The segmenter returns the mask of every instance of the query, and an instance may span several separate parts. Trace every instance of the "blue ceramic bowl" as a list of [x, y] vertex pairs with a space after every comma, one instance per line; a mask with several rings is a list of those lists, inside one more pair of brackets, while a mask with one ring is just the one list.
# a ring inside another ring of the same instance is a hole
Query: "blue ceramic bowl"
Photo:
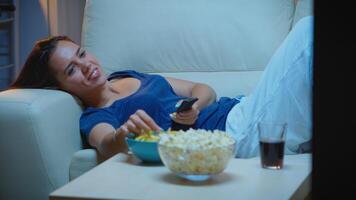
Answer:
[[158, 151], [158, 142], [143, 141], [139, 141], [134, 139], [128, 138], [126, 138], [126, 142], [129, 148], [129, 149], [136, 157], [145, 162], [161, 162], [161, 160]]

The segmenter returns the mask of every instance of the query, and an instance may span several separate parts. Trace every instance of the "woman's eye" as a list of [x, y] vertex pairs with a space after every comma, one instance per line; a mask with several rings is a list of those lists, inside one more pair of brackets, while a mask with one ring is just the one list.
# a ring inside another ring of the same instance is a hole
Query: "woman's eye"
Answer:
[[75, 69], [76, 68], [72, 67], [68, 70], [68, 76], [72, 75], [75, 71]]
[[79, 56], [80, 58], [85, 56], [86, 55], [86, 51], [82, 49], [81, 50], [79, 54]]

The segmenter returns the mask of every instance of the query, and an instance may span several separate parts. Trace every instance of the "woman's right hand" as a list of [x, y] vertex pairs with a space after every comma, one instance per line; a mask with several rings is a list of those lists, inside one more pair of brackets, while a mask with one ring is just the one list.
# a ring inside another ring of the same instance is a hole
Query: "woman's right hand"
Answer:
[[138, 135], [140, 135], [152, 130], [153, 131], [158, 131], [162, 130], [148, 114], [143, 110], [138, 110], [133, 114], [132, 114], [126, 122], [118, 129], [118, 133], [123, 135], [127, 135], [129, 133], [134, 133]]

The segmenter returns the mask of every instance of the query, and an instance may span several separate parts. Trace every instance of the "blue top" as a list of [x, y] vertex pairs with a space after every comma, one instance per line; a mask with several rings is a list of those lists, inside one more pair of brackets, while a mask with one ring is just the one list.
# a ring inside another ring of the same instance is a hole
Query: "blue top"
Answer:
[[[145, 111], [162, 129], [167, 130], [171, 125], [172, 121], [169, 114], [175, 112], [175, 106], [178, 101], [187, 97], [178, 96], [165, 78], [159, 75], [146, 74], [137, 72], [132, 70], [126, 70], [113, 73], [108, 77], [108, 81], [117, 78], [132, 77], [141, 81], [141, 84], [138, 90], [134, 93], [126, 97], [117, 100], [110, 106], [102, 108], [98, 108], [88, 107], [82, 114], [80, 120], [80, 129], [82, 134], [87, 138], [92, 128], [97, 124], [103, 122], [111, 124], [116, 129], [118, 128], [128, 120], [129, 116], [136, 112], [136, 110], [141, 109]], [[223, 97], [219, 99], [219, 101], [215, 102], [201, 110], [198, 118], [194, 126], [195, 129], [199, 128], [209, 130], [219, 129], [220, 130], [225, 130], [225, 124], [228, 113], [235, 104], [239, 103], [239, 100], [233, 98]]]

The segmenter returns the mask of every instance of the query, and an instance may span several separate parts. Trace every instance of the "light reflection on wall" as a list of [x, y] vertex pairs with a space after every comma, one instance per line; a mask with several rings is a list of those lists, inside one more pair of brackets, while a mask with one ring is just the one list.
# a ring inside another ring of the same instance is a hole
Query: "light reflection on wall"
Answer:
[[39, 0], [39, 3], [43, 13], [45, 17], [47, 22], [48, 22], [48, 0]]
[[71, 39], [79, 44], [81, 40], [81, 32], [83, 12], [84, 12], [85, 0], [38, 0], [41, 7], [42, 12], [44, 16], [48, 26], [48, 32], [52, 35], [68, 35]]

